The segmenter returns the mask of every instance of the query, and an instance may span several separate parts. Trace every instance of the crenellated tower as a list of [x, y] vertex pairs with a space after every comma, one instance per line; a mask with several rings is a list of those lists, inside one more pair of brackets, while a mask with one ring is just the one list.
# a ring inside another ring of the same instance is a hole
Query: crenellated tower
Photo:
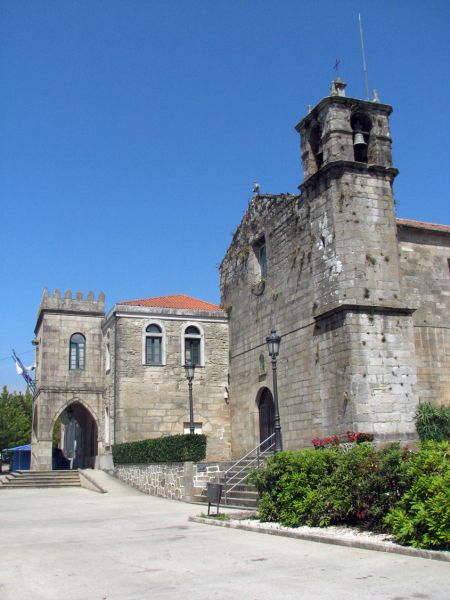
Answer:
[[[80, 291], [74, 295], [69, 289], [62, 296], [58, 289], [51, 296], [46, 288], [39, 307], [33, 343], [36, 348], [36, 392], [33, 402], [32, 453], [32, 469], [46, 469], [68, 467], [57, 463], [58, 458], [52, 445], [53, 432], [61, 430], [60, 448], [67, 446], [70, 436], [72, 448], [76, 439], [76, 450], [71, 457], [73, 467], [92, 467], [106, 450], [105, 433], [109, 427], [105, 415], [104, 398], [103, 340], [101, 325], [104, 315], [105, 295], [101, 292], [96, 299], [90, 291], [85, 299]], [[61, 425], [54, 428], [59, 419]]]

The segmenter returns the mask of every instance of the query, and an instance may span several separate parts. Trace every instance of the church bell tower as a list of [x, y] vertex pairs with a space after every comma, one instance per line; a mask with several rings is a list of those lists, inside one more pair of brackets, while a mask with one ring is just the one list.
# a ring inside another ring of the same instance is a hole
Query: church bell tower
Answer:
[[[393, 108], [377, 99], [368, 101], [345, 97], [345, 82], [338, 78], [332, 81], [330, 95], [321, 100], [296, 127], [301, 137], [301, 155], [305, 181], [300, 185], [302, 202], [308, 208], [311, 237], [312, 312], [316, 323], [317, 360], [318, 380], [325, 382], [331, 370], [344, 373], [342, 406], [337, 401], [336, 410], [345, 412], [350, 401], [352, 414], [350, 419], [359, 430], [376, 432], [379, 440], [415, 439], [414, 416], [417, 403], [414, 387], [416, 376], [412, 315], [414, 308], [406, 305], [402, 297], [395, 208], [392, 186], [398, 171], [393, 167], [389, 118]], [[324, 393], [322, 384], [321, 393], [333, 397], [333, 388]]]

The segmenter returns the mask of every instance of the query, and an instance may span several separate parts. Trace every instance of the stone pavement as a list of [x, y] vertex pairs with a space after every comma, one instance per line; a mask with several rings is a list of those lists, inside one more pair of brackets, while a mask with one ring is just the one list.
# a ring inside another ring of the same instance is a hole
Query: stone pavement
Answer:
[[207, 526], [187, 521], [188, 517], [200, 513], [203, 507], [147, 496], [105, 476], [102, 483], [109, 491], [105, 495], [80, 488], [18, 490], [0, 490], [0, 531], [1, 539], [0, 576], [0, 599], [5, 600], [123, 600], [175, 599], [188, 595], [195, 599], [260, 600], [273, 599], [317, 600], [333, 598], [337, 600], [370, 599], [397, 600], [418, 599], [447, 600], [450, 586], [450, 569], [448, 563], [424, 559], [321, 544], [307, 541], [263, 535], [237, 530]]

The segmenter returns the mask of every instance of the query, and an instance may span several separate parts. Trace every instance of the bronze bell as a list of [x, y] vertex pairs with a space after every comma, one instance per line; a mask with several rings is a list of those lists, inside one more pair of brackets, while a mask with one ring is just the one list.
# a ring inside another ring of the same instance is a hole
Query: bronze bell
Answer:
[[354, 146], [360, 146], [364, 145], [365, 146], [367, 145], [364, 139], [364, 137], [362, 133], [361, 132], [357, 132], [354, 136]]

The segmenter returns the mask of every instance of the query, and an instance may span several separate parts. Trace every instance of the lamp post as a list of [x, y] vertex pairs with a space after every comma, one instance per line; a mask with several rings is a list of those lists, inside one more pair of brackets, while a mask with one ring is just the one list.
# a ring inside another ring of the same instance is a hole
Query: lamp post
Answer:
[[195, 431], [194, 425], [193, 406], [192, 381], [194, 377], [195, 369], [195, 365], [191, 359], [187, 359], [184, 366], [186, 373], [186, 377], [188, 381], [189, 393], [189, 404], [190, 420], [189, 427], [191, 436]]
[[278, 356], [281, 337], [277, 335], [275, 330], [272, 330], [270, 335], [266, 339], [268, 347], [268, 351], [272, 361], [273, 383], [274, 406], [275, 412], [274, 418], [275, 440], [275, 452], [278, 452], [282, 450], [281, 426], [280, 421], [278, 397], [277, 380], [277, 356]]

